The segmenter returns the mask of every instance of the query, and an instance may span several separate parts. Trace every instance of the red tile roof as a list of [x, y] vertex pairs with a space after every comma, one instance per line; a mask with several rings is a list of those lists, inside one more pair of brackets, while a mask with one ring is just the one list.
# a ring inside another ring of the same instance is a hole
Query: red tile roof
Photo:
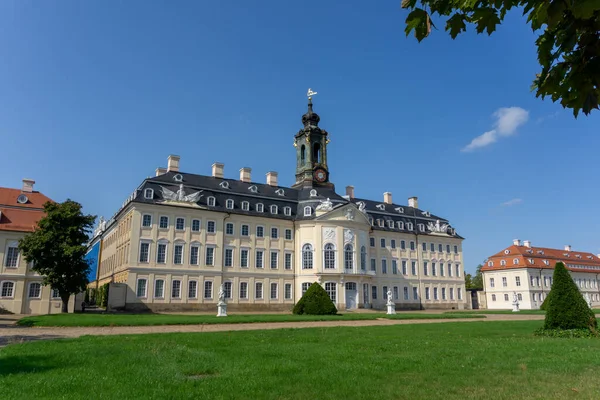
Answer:
[[[571, 271], [589, 272], [600, 273], [600, 258], [592, 253], [539, 247], [532, 247], [512, 245], [488, 258], [487, 262], [482, 269], [482, 271], [490, 271], [523, 268], [552, 269], [558, 261], [563, 262]], [[507, 265], [500, 265], [503, 259]], [[489, 262], [493, 262], [493, 266], [489, 266]]]
[[[34, 230], [37, 223], [44, 215], [43, 206], [46, 202], [53, 201], [38, 191], [30, 192], [23, 192], [19, 189], [5, 188], [0, 187], [0, 231], [7, 231], [30, 232]], [[17, 202], [17, 197], [22, 194], [26, 195], [29, 200], [23, 204]]]

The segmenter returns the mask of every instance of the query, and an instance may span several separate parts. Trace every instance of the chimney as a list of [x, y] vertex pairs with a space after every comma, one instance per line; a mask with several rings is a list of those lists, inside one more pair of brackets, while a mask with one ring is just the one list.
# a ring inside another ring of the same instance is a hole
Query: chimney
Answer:
[[571, 252], [571, 245], [567, 245], [564, 247], [565, 251], [570, 252]]
[[513, 241], [513, 245], [516, 246], [521, 246], [521, 242], [520, 239], [514, 239]]
[[267, 178], [267, 184], [271, 186], [278, 186], [278, 173], [273, 171], [269, 171], [271, 172], [267, 172], [266, 176]]
[[384, 192], [383, 197], [384, 195], [384, 203], [387, 204], [392, 204], [392, 193], [390, 192]]
[[223, 178], [224, 176], [224, 164], [222, 163], [216, 162], [212, 164], [212, 177], [219, 178]]
[[408, 206], [414, 208], [418, 208], [418, 197], [414, 196], [416, 197], [410, 197], [408, 200]]
[[23, 185], [22, 186], [22, 192], [30, 193], [33, 192], [33, 186], [35, 183], [35, 181], [34, 180], [25, 178], [25, 179], [22, 180]]
[[240, 181], [248, 183], [251, 182], [251, 168], [247, 167], [245, 167], [240, 169]]
[[155, 176], [159, 176], [165, 174], [167, 171], [167, 169], [162, 167], [157, 167], [155, 171]]
[[179, 172], [179, 168], [180, 156], [174, 155], [169, 155], [168, 160], [167, 172], [171, 172], [171, 171], [175, 172]]
[[353, 199], [355, 197], [354, 194], [354, 186], [350, 185], [348, 186], [346, 186], [346, 195], [349, 196], [350, 199]]
[[528, 248], [531, 248], [531, 242], [528, 240], [524, 240], [523, 243], [524, 246]]

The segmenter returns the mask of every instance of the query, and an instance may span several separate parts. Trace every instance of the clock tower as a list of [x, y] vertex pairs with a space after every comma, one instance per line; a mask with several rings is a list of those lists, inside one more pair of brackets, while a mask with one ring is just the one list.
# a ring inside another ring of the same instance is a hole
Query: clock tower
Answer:
[[[294, 136], [294, 145], [296, 149], [297, 164], [296, 169], [296, 183], [291, 187], [296, 188], [301, 188], [324, 187], [334, 189], [334, 185], [329, 180], [329, 173], [327, 165], [327, 144], [329, 143], [328, 132], [318, 126], [320, 119], [319, 115], [313, 112], [312, 97], [308, 97], [308, 111], [302, 117], [303, 128]], [[309, 89], [309, 94], [316, 94]]]

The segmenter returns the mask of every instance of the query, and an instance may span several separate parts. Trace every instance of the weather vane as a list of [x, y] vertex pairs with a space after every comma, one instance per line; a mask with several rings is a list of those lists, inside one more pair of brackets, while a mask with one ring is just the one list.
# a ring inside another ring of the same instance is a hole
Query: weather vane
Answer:
[[318, 93], [311, 90], [313, 89], [309, 88], [307, 92], [307, 95], [310, 101], [312, 98], [312, 96], [317, 94]]

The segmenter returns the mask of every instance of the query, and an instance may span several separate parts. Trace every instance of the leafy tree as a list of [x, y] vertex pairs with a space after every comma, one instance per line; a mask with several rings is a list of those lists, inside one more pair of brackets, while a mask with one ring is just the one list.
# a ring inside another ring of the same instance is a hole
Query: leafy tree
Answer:
[[594, 332], [597, 328], [597, 322], [594, 313], [590, 308], [578, 289], [570, 274], [563, 263], [559, 261], [554, 268], [552, 289], [546, 299], [546, 312], [544, 329], [588, 329]]
[[467, 273], [464, 275], [465, 279], [465, 285], [466, 289], [483, 289], [483, 278], [482, 274], [481, 269], [484, 266], [480, 264], [480, 265], [477, 266], [475, 277], [471, 274]]
[[433, 23], [430, 16], [437, 15], [445, 19], [445, 29], [453, 39], [459, 34], [467, 30], [467, 24], [474, 24], [477, 33], [486, 32], [489, 36], [504, 19], [507, 12], [516, 7], [522, 8], [532, 29], [541, 33], [536, 42], [541, 70], [533, 82], [532, 89], [536, 91], [536, 96], [544, 98], [548, 95], [554, 102], [560, 100], [562, 107], [572, 109], [576, 118], [581, 109], [587, 116], [593, 109], [599, 109], [600, 91], [600, 5], [599, 0], [579, 0], [575, 1], [509, 0], [480, 1], [474, 0], [402, 0], [402, 7], [411, 10], [406, 19], [405, 31], [407, 35], [414, 31], [415, 37], [420, 41], [430, 34]]
[[294, 307], [293, 312], [295, 314], [320, 315], [333, 315], [337, 314], [337, 309], [327, 293], [319, 283], [315, 282], [309, 288]]
[[466, 273], [464, 274], [465, 284], [465, 288], [468, 289], [472, 289], [473, 287], [473, 278], [471, 274], [470, 273]]
[[32, 269], [40, 274], [43, 278], [43, 284], [58, 290], [62, 303], [62, 312], [68, 312], [68, 303], [70, 295], [84, 291], [88, 282], [87, 277], [90, 267], [85, 259], [86, 247], [90, 232], [96, 217], [91, 215], [84, 215], [80, 204], [69, 199], [62, 203], [47, 202], [44, 206], [45, 216], [39, 221], [35, 231], [25, 236], [19, 243], [19, 248], [27, 262], [33, 262]]

